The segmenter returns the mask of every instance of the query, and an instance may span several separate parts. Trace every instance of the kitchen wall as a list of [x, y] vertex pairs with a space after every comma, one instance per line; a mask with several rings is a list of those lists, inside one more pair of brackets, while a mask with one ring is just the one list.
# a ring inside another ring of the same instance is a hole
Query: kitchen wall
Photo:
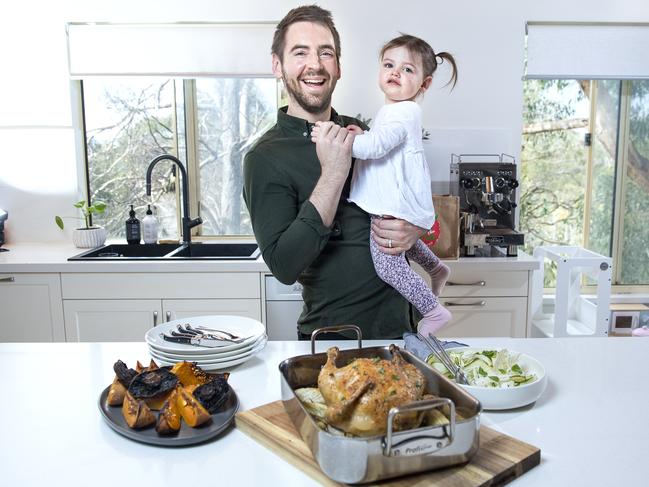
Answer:
[[[463, 0], [447, 1], [417, 0], [396, 2], [383, 0], [332, 0], [317, 2], [332, 11], [342, 38], [342, 77], [334, 96], [334, 105], [340, 112], [372, 118], [382, 99], [376, 84], [377, 52], [383, 43], [401, 31], [424, 37], [437, 50], [447, 50], [456, 57], [459, 67], [459, 82], [452, 92], [442, 87], [449, 73], [441, 69], [423, 102], [424, 124], [432, 135], [426, 149], [435, 181], [445, 181], [451, 153], [509, 153], [519, 158], [522, 121], [522, 79], [524, 60], [524, 24], [526, 20], [634, 22], [649, 22], [649, 3], [644, 0], [548, 0], [541, 2], [514, 0], [471, 1]], [[69, 235], [54, 226], [54, 214], [73, 215], [71, 203], [83, 197], [83, 166], [81, 162], [75, 101], [67, 73], [65, 21], [153, 22], [194, 21], [278, 20], [291, 8], [302, 3], [298, 1], [241, 0], [237, 2], [209, 0], [114, 0], [110, 2], [94, 0], [24, 0], [4, 9], [0, 27], [0, 141], [0, 206], [9, 212], [5, 236], [9, 242], [44, 242], [69, 240]]]

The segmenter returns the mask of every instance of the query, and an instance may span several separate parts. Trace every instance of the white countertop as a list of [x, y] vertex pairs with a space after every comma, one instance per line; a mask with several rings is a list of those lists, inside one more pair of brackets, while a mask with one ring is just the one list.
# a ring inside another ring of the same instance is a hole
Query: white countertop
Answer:
[[[43, 273], [54, 272], [209, 272], [270, 272], [261, 256], [255, 260], [202, 260], [162, 261], [157, 260], [139, 261], [132, 260], [115, 262], [111, 261], [67, 261], [68, 258], [82, 253], [85, 249], [78, 249], [71, 244], [51, 243], [18, 243], [4, 246], [9, 252], [0, 252], [0, 273], [23, 272]], [[521, 252], [518, 257], [462, 257], [457, 260], [445, 260], [452, 270], [454, 266], [469, 266], [476, 271], [485, 270], [514, 271], [519, 270], [533, 270], [539, 268], [538, 261]]]
[[[145, 343], [58, 343], [54, 344], [0, 344], [0, 368], [2, 375], [0, 454], [0, 477], [3, 486], [63, 485], [67, 487], [145, 485], [162, 486], [223, 485], [251, 486], [264, 485], [317, 485], [312, 479], [233, 427], [207, 444], [175, 449], [143, 445], [120, 436], [105, 424], [97, 405], [99, 394], [113, 379], [112, 365], [119, 358], [131, 366], [138, 360], [149, 361]], [[647, 366], [649, 339], [636, 338], [524, 339], [461, 339], [470, 345], [501, 347], [528, 353], [544, 363], [548, 377], [547, 390], [535, 404], [513, 411], [483, 413], [482, 423], [541, 448], [541, 464], [510, 484], [518, 487], [547, 485], [568, 486], [625, 486], [646, 485], [646, 463], [649, 458], [649, 417], [646, 406], [649, 400], [649, 377]], [[288, 357], [309, 353], [309, 342], [270, 342], [265, 350], [250, 361], [231, 370], [230, 383], [238, 395], [243, 411], [281, 398], [278, 363]], [[319, 342], [318, 351], [323, 350], [333, 342]], [[366, 347], [389, 343], [367, 341]], [[343, 348], [349, 344], [335, 343]]]

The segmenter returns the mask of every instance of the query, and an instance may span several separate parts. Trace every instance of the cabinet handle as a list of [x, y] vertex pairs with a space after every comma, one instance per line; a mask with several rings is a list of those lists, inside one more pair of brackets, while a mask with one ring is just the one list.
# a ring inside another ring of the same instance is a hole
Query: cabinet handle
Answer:
[[167, 322], [171, 321], [171, 313], [172, 312], [168, 311], [166, 313], [166, 320]]
[[444, 302], [444, 306], [450, 307], [457, 306], [464, 306], [479, 307], [483, 307], [486, 305], [486, 301], [482, 300], [482, 301], [471, 303], [459, 303], [446, 301]]
[[446, 283], [446, 286], [478, 286], [482, 287], [486, 285], [486, 281], [482, 280], [483, 281], [478, 281], [470, 283], [460, 283], [452, 282], [450, 281]]
[[158, 318], [158, 313], [157, 311], [153, 311], [153, 326], [156, 327], [158, 323], [157, 324]]
[[6, 277], [0, 278], [0, 282], [15, 282], [15, 278], [12, 276], [8, 277]]

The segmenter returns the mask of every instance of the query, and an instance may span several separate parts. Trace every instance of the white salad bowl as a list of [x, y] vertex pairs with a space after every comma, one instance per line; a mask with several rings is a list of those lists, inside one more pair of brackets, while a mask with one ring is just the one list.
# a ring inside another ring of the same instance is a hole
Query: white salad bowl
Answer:
[[[480, 401], [484, 410], [503, 410], [512, 409], [524, 406], [534, 402], [542, 395], [546, 387], [547, 381], [546, 373], [542, 364], [534, 358], [526, 354], [510, 350], [507, 351], [511, 354], [518, 355], [517, 363], [522, 367], [526, 374], [532, 374], [536, 375], [536, 380], [515, 387], [503, 388], [473, 386], [460, 384], [466, 391]], [[460, 347], [446, 350], [449, 351], [458, 351], [467, 352], [471, 351], [480, 352], [486, 350], [494, 350], [494, 348]]]

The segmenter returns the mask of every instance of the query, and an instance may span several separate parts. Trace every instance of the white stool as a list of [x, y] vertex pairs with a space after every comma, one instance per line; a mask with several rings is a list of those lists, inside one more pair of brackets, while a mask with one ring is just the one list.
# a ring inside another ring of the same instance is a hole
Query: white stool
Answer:
[[[612, 274], [611, 258], [596, 253], [579, 247], [567, 246], [540, 246], [535, 249], [532, 255], [540, 261], [540, 270], [535, 271], [533, 279], [531, 337], [568, 337], [607, 336], [609, 331], [611, 282]], [[554, 314], [543, 313], [544, 264], [546, 259], [556, 262], [557, 268]], [[597, 281], [597, 292], [596, 303], [581, 296], [582, 274]]]

